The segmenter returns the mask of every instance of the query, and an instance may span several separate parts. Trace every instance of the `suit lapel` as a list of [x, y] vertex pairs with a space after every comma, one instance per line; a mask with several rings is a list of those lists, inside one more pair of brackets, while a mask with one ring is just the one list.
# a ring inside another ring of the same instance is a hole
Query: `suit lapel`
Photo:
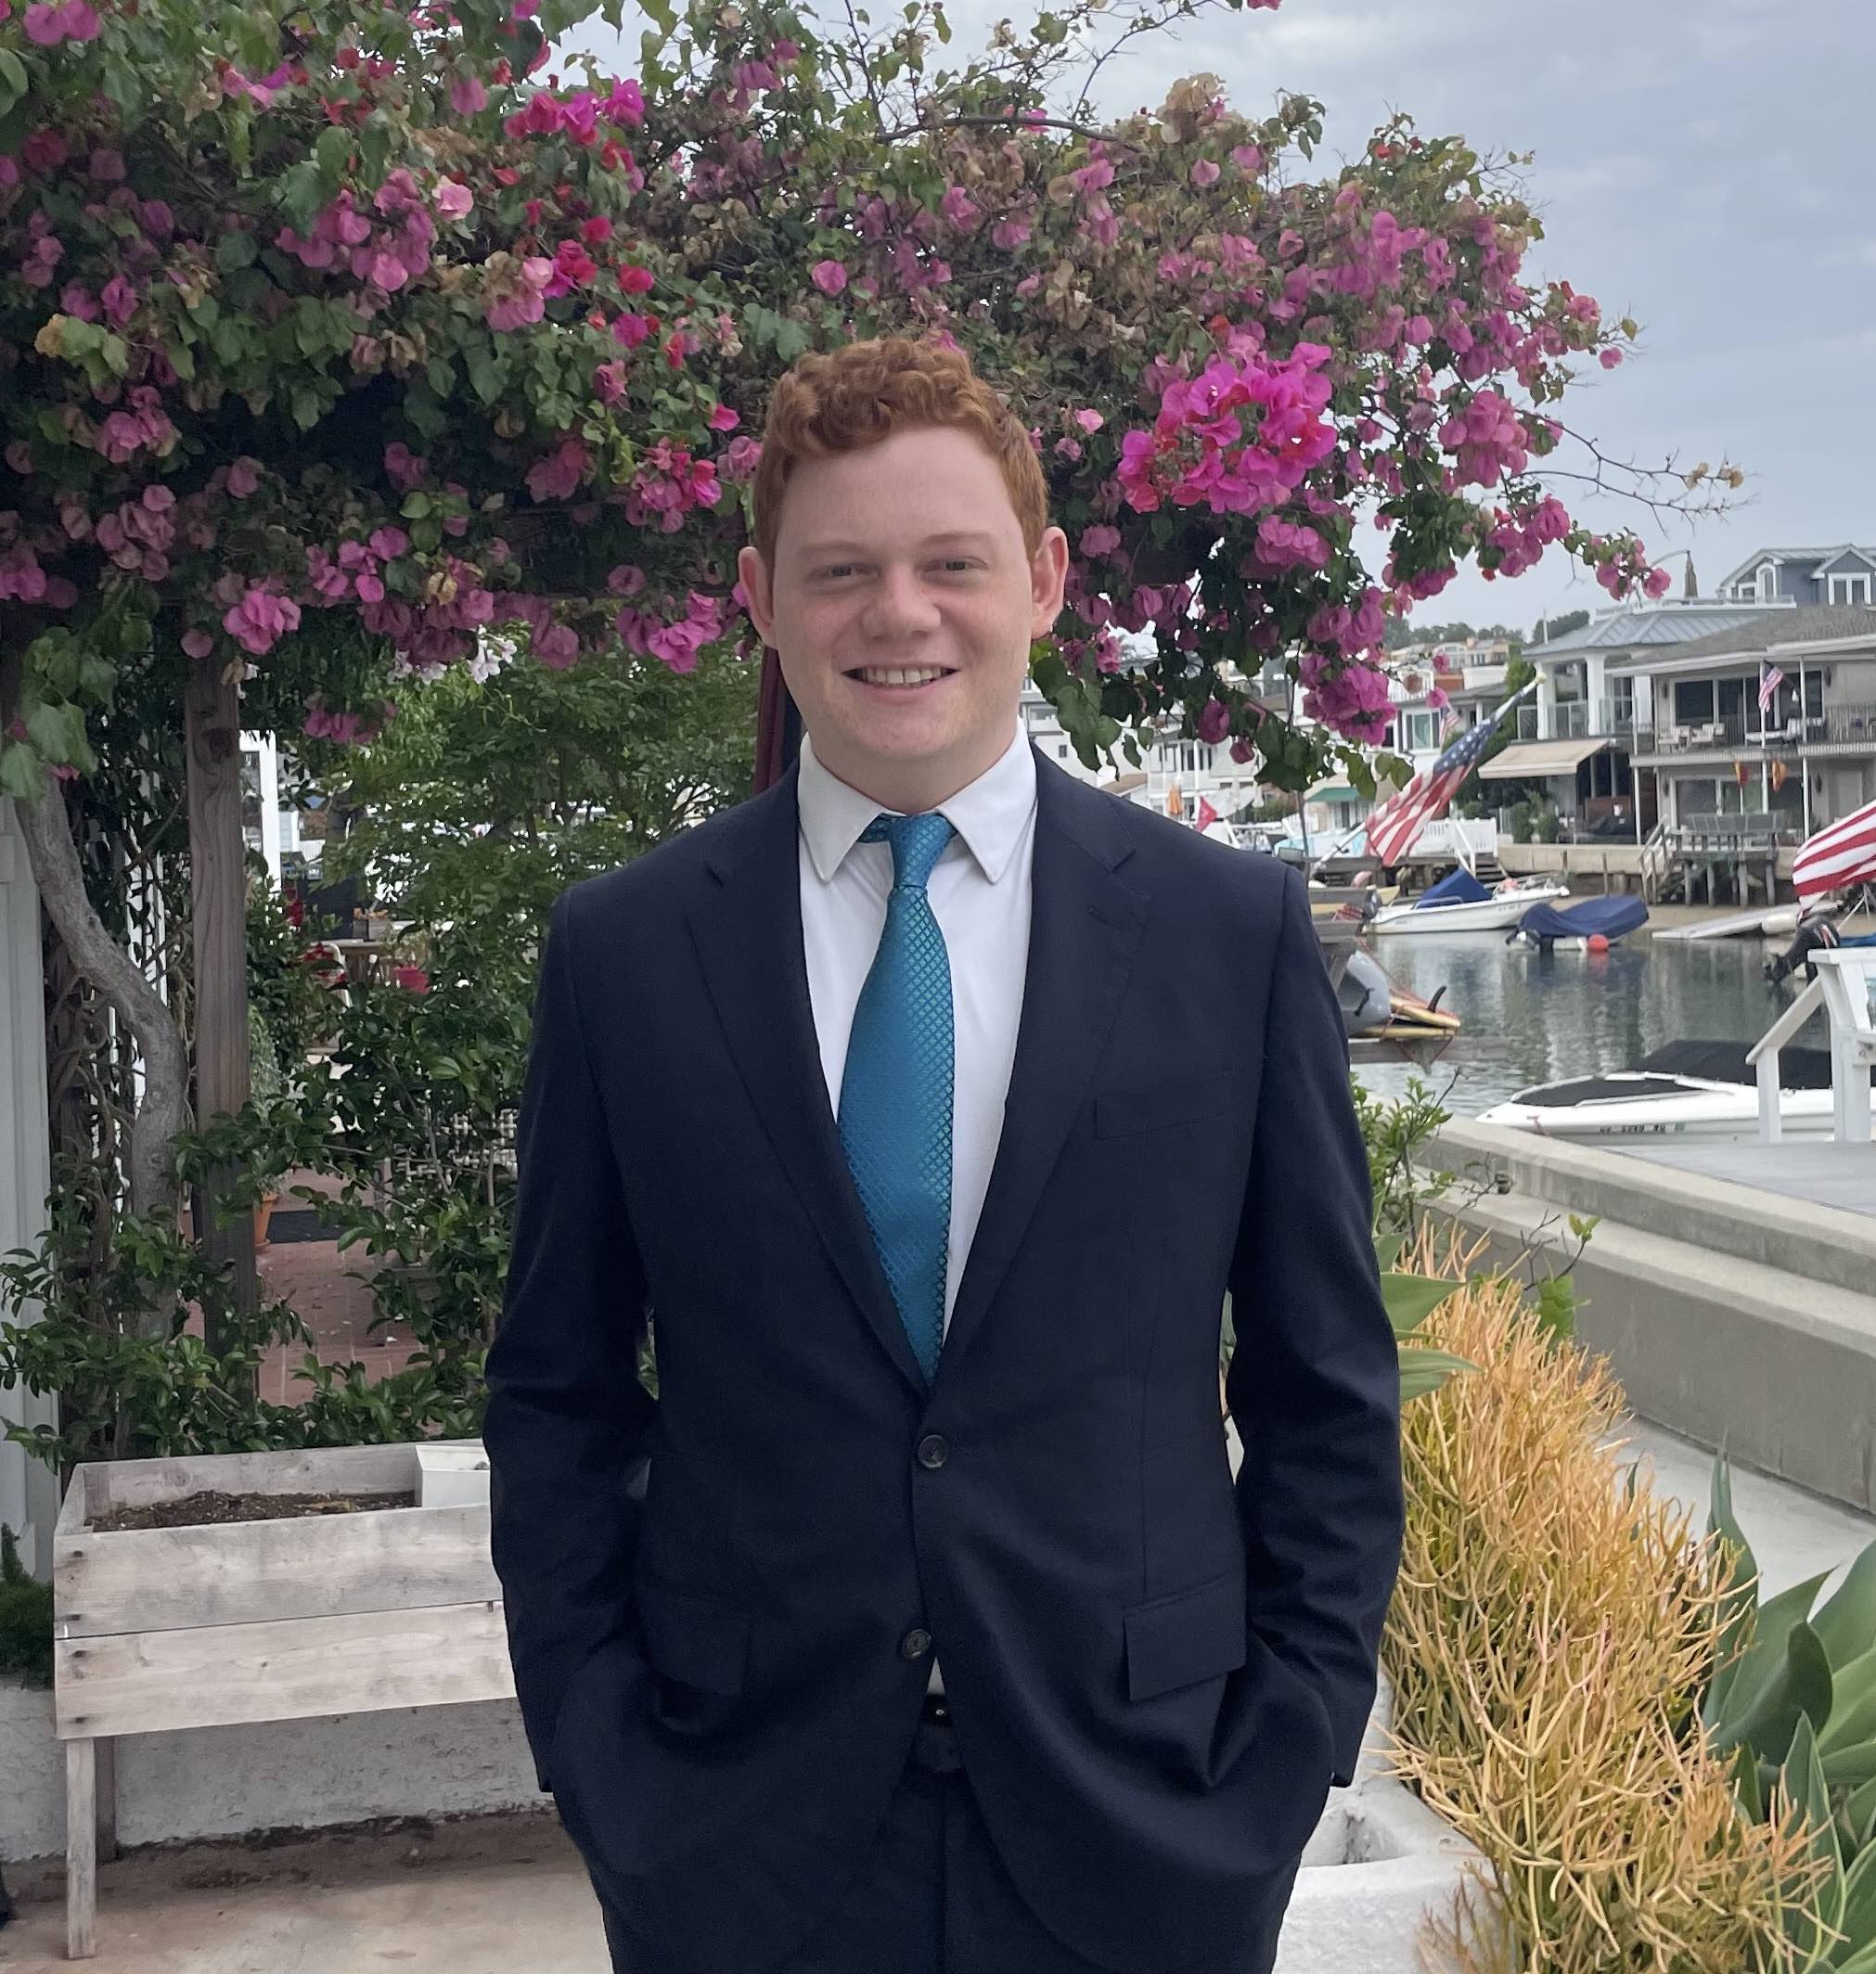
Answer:
[[796, 765], [779, 782], [747, 806], [708, 859], [713, 889], [689, 915], [689, 924], [709, 991], [735, 1060], [781, 1164], [854, 1299], [886, 1351], [922, 1398], [926, 1379], [906, 1332], [851, 1176], [828, 1094], [807, 982], [800, 899]]
[[[938, 1380], [952, 1374], [1006, 1275], [1081, 1105], [1114, 1019], [1147, 916], [1148, 896], [1117, 875], [1133, 852], [1112, 796], [1086, 788], [1034, 749], [1037, 776], [1031, 929], [1017, 1044], [997, 1153], [939, 1361]], [[713, 887], [687, 918], [707, 986], [739, 1069], [781, 1164], [870, 1327], [921, 1399], [929, 1389], [902, 1322], [845, 1159], [823, 1074], [806, 975], [800, 899], [796, 765], [744, 810], [707, 859]]]
[[937, 1381], [953, 1373], [1009, 1268], [1081, 1105], [1114, 1019], [1147, 916], [1148, 896], [1117, 875], [1133, 852], [1113, 796], [1086, 788], [1034, 749], [1037, 776], [1037, 809], [1034, 845], [1032, 920], [1022, 1006], [1002, 1130], [989, 1185], [940, 1357]]

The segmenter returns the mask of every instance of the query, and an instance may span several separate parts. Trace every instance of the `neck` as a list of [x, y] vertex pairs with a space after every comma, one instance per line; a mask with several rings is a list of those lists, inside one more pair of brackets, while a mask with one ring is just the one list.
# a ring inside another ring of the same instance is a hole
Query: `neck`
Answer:
[[931, 812], [987, 772], [1009, 749], [1014, 727], [992, 750], [960, 761], [954, 757], [921, 761], [885, 761], [865, 756], [847, 758], [837, 751], [825, 750], [817, 738], [814, 741], [816, 757], [834, 776], [886, 810], [908, 814]]

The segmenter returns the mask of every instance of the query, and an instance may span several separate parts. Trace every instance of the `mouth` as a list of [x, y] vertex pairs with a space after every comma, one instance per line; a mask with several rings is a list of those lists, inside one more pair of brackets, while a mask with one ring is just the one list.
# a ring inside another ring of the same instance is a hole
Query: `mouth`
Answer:
[[868, 691], [887, 695], [908, 697], [929, 691], [955, 673], [957, 668], [930, 665], [914, 667], [863, 666], [848, 670], [842, 675]]

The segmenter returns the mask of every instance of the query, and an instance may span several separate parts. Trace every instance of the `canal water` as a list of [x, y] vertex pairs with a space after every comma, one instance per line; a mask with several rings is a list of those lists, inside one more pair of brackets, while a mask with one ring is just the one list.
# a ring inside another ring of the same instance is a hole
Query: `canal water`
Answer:
[[[1601, 955], [1508, 946], [1503, 932], [1376, 938], [1371, 950], [1397, 984], [1428, 998], [1444, 984], [1442, 1006], [1462, 1018], [1462, 1031], [1442, 1056], [1426, 1058], [1418, 1070], [1455, 1116], [1472, 1116], [1532, 1084], [1635, 1067], [1652, 1050], [1678, 1040], [1755, 1042], [1791, 1002], [1792, 990], [1769, 986], [1761, 974], [1764, 961], [1790, 942], [1763, 943], [1757, 937], [1690, 942], [1630, 938]], [[1402, 1096], [1414, 1064], [1384, 1058], [1358, 1063], [1356, 1074], [1379, 1095]], [[1820, 1015], [1798, 1039], [1806, 1045], [1828, 1046], [1827, 1026]]]

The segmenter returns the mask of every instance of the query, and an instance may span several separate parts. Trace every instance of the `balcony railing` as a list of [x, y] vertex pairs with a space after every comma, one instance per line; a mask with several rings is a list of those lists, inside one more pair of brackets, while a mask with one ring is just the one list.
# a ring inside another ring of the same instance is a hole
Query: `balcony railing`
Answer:
[[1559, 740], [1598, 738], [1627, 738], [1634, 731], [1634, 711], [1629, 702], [1605, 699], [1558, 701], [1551, 705], [1528, 705], [1519, 708], [1518, 737], [1522, 740]]
[[1700, 722], [1671, 723], [1658, 727], [1643, 724], [1636, 728], [1635, 741], [1637, 752], [1666, 754], [1698, 751], [1734, 751], [1866, 745], [1876, 750], [1876, 705], [1840, 705], [1801, 717], [1794, 714], [1781, 721], [1765, 719], [1756, 710]]

